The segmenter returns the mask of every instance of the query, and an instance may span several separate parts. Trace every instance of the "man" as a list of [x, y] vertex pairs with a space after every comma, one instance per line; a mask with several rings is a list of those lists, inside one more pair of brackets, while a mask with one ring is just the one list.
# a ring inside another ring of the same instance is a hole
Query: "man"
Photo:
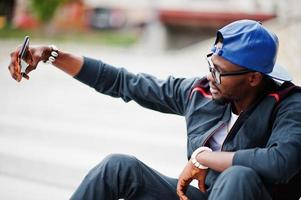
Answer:
[[[105, 200], [122, 198], [143, 200], [160, 199], [166, 200], [179, 199], [183, 200], [220, 199], [269, 199], [276, 198], [297, 199], [301, 196], [298, 187], [300, 183], [301, 157], [301, 95], [298, 88], [291, 83], [289, 74], [282, 68], [275, 64], [278, 47], [278, 40], [275, 34], [267, 30], [261, 23], [250, 20], [241, 20], [232, 23], [219, 30], [211, 53], [207, 55], [210, 72], [207, 77], [201, 78], [182, 79], [170, 77], [164, 81], [145, 74], [133, 74], [123, 69], [116, 68], [100, 61], [85, 57], [75, 56], [57, 49], [53, 46], [29, 47], [26, 60], [29, 65], [25, 74], [21, 75], [18, 58], [18, 49], [11, 54], [10, 72], [13, 78], [19, 81], [24, 77], [28, 79], [28, 73], [37, 67], [40, 61], [51, 63], [80, 81], [94, 88], [99, 92], [121, 98], [126, 102], [132, 100], [147, 108], [167, 113], [172, 113], [185, 116], [187, 124], [187, 155], [189, 160], [178, 179], [167, 177], [152, 169], [134, 157], [123, 155], [111, 155], [107, 157], [98, 165], [90, 171], [73, 195], [71, 199], [98, 199]], [[189, 185], [193, 179], [198, 180], [199, 189]]]

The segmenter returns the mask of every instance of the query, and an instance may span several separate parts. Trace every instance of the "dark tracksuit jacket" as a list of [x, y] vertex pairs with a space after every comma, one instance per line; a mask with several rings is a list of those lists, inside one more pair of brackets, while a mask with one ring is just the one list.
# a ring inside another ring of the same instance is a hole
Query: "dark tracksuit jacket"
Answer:
[[[116, 68], [100, 61], [89, 58], [85, 58], [83, 68], [75, 78], [84, 83], [94, 88], [99, 92], [115, 97], [120, 97], [126, 102], [133, 100], [144, 107], [161, 112], [181, 115], [185, 117], [187, 126], [187, 155], [188, 159], [196, 148], [207, 144], [208, 139], [219, 129], [226, 125], [230, 118], [231, 113], [230, 104], [219, 104], [212, 100], [209, 90], [207, 79], [191, 78], [177, 78], [169, 77], [165, 80], [160, 80], [152, 76], [145, 74], [134, 74], [129, 72], [122, 68]], [[251, 168], [257, 172], [269, 189], [276, 184], [286, 184], [294, 177], [298, 175], [301, 169], [301, 93], [297, 92], [292, 94], [281, 100], [281, 95], [276, 92], [264, 95], [250, 109], [243, 112], [239, 117], [231, 130], [227, 136], [222, 146], [222, 151], [227, 151], [236, 152], [233, 161], [232, 165], [239, 165]], [[219, 173], [210, 169], [206, 178], [206, 184], [210, 190]], [[275, 115], [272, 114], [277, 104], [277, 111]], [[272, 121], [271, 116], [276, 116]]]

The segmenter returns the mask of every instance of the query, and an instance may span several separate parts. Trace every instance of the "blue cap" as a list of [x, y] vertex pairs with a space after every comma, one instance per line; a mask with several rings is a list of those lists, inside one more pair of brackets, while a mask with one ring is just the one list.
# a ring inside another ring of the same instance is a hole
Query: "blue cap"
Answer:
[[240, 20], [232, 23], [220, 29], [217, 33], [217, 39], [215, 43], [216, 45], [220, 36], [222, 39], [222, 45], [219, 49], [214, 45], [212, 52], [224, 58], [232, 63], [251, 70], [257, 71], [267, 75], [273, 78], [284, 81], [291, 81], [292, 79], [290, 75], [286, 70], [276, 63], [277, 54], [279, 42], [277, 36], [273, 33], [268, 30], [259, 22], [251, 20]]

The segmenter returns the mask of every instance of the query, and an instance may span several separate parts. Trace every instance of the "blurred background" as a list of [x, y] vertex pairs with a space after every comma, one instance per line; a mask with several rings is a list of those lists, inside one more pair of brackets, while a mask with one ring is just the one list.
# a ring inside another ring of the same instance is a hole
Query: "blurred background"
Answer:
[[301, 84], [300, 62], [301, 11], [296, 0], [243, 0], [109, 0], [50, 0], [46, 1], [32, 0], [0, 0], [0, 174], [0, 199], [11, 200], [33, 200], [68, 199], [89, 170], [108, 154], [115, 153], [132, 154], [150, 166], [167, 175], [177, 177], [186, 163], [186, 131], [184, 118], [178, 116], [163, 114], [144, 109], [132, 102], [126, 104], [120, 100], [102, 95], [66, 75], [52, 66], [41, 63], [36, 71], [32, 72], [30, 80], [22, 80], [19, 84], [11, 79], [7, 69], [11, 52], [22, 42], [25, 35], [30, 35], [31, 45], [46, 44], [54, 44], [62, 50], [99, 59], [119, 67], [124, 67], [136, 73], [141, 72], [149, 73], [163, 79], [170, 75], [178, 77], [188, 77], [203, 76], [207, 74], [207, 66], [204, 57], [213, 43], [216, 30], [233, 21], [246, 18], [260, 21], [279, 36], [280, 43], [278, 62], [290, 71], [296, 84]]

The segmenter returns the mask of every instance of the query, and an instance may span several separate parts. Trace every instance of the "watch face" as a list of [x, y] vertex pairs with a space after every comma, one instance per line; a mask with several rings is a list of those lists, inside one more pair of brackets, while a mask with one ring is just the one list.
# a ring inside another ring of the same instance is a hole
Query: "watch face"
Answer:
[[194, 166], [200, 169], [208, 169], [208, 167], [203, 165], [199, 162], [198, 161], [196, 158], [198, 154], [202, 153], [203, 151], [207, 151], [212, 152], [212, 149], [208, 148], [210, 147], [203, 146], [198, 148], [192, 153], [191, 159], [191, 163], [192, 162]]

